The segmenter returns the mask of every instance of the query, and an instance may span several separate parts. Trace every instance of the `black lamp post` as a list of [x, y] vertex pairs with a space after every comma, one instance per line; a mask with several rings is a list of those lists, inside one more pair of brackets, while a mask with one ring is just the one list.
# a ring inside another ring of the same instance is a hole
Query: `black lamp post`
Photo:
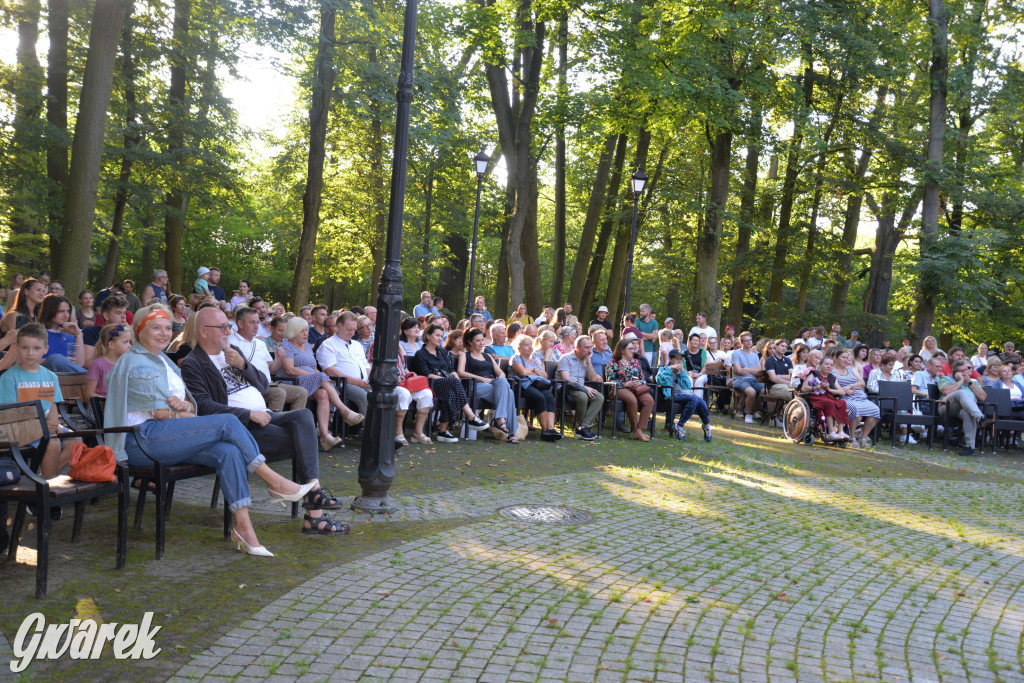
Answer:
[[471, 316], [475, 307], [474, 293], [475, 267], [478, 238], [478, 229], [481, 197], [482, 179], [486, 173], [490, 158], [482, 149], [474, 158], [478, 181], [476, 195], [476, 203], [472, 244], [471, 251], [471, 258], [466, 308], [466, 314], [467, 318]]
[[417, 16], [417, 0], [406, 0], [400, 74], [396, 93], [397, 109], [390, 193], [385, 265], [378, 289], [377, 316], [370, 382], [369, 403], [360, 455], [358, 478], [363, 493], [352, 501], [352, 509], [361, 512], [391, 512], [395, 507], [387, 494], [394, 476], [395, 388], [398, 382], [397, 364], [398, 340], [403, 290], [400, 263], [409, 134], [409, 124], [413, 82], [414, 51]]
[[637, 222], [638, 200], [648, 179], [641, 169], [638, 168], [632, 175], [630, 181], [631, 189], [634, 195], [634, 205], [631, 234], [629, 246], [629, 255], [627, 265], [625, 299], [624, 313], [629, 313], [630, 309], [630, 300], [634, 253], [637, 234]]

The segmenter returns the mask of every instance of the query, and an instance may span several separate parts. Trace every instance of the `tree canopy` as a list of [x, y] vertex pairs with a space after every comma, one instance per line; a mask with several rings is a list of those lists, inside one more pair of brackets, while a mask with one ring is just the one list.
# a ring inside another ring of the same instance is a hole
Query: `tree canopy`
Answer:
[[[482, 188], [476, 287], [499, 317], [523, 301], [535, 316], [545, 304], [573, 303], [586, 320], [600, 304], [621, 315], [634, 202], [639, 224], [630, 305], [650, 302], [661, 319], [707, 312], [711, 323], [782, 333], [801, 325], [839, 322], [879, 339], [931, 334], [970, 343], [1000, 340], [1024, 326], [1022, 223], [1024, 219], [1024, 5], [1018, 0], [645, 0], [580, 3], [531, 0], [420, 1], [403, 246], [403, 276], [410, 309], [422, 288], [442, 295], [450, 312], [465, 308], [476, 184], [472, 155], [484, 148], [493, 158]], [[383, 265], [403, 5], [389, 0], [263, 0], [92, 0], [6, 0], [0, 7], [4, 36], [17, 43], [13, 62], [0, 65], [0, 238], [4, 245], [4, 278], [49, 267], [73, 294], [128, 277], [147, 283], [154, 268], [166, 267], [174, 290], [187, 288], [199, 266], [220, 266], [227, 290], [244, 277], [265, 297], [291, 304], [322, 300], [332, 307], [370, 303]], [[294, 75], [296, 88], [282, 127], [273, 131], [246, 130], [224, 89], [247, 45], [279, 57], [258, 65]], [[630, 193], [629, 176], [640, 167], [650, 179], [641, 197]], [[272, 155], [251, 152], [261, 135]]]

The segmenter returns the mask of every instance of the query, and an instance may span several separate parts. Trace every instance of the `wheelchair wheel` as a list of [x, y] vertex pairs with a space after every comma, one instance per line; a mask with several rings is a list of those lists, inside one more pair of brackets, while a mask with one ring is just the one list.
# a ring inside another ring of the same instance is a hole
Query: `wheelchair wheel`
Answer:
[[804, 437], [803, 441], [805, 445], [811, 446], [814, 442], [814, 436], [812, 433], [808, 432]]
[[806, 441], [806, 437], [810, 435], [813, 417], [810, 406], [804, 399], [798, 397], [787, 403], [782, 416], [784, 436], [795, 443]]
[[846, 449], [848, 445], [849, 442], [846, 440], [841, 440], [843, 441], [839, 441], [837, 445], [842, 449]]

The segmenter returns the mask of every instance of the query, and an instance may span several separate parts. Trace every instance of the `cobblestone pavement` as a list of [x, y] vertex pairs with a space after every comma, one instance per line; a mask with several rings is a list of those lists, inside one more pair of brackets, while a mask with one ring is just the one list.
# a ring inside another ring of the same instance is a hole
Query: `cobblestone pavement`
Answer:
[[[875, 478], [829, 479], [758, 473], [725, 465], [705, 465], [655, 472], [608, 467], [596, 472], [412, 497], [392, 520], [442, 515], [476, 517], [479, 521], [338, 567], [303, 584], [242, 623], [178, 672], [177, 680], [495, 681], [866, 680], [905, 681], [1024, 680], [1024, 483], [988, 483]], [[573, 528], [525, 524], [494, 515], [503, 504], [542, 502], [571, 506], [594, 514], [594, 521]], [[355, 535], [366, 519], [353, 516]]]

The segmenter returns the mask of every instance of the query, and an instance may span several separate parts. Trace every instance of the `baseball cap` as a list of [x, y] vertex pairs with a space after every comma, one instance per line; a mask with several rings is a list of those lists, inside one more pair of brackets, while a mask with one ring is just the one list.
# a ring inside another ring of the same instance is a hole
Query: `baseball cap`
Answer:
[[670, 321], [674, 322], [674, 318], [670, 317], [669, 317], [665, 319], [665, 321], [666, 323]]
[[854, 335], [860, 336], [859, 335], [859, 333], [855, 330], [850, 333], [852, 337]]
[[202, 276], [209, 273], [210, 269], [204, 266], [198, 268], [197, 272], [198, 276]]
[[605, 306], [600, 306], [597, 310], [597, 312], [609, 312], [609, 309]]
[[622, 336], [622, 340], [637, 340], [638, 338], [634, 333], [630, 332]]
[[680, 357], [683, 355], [681, 351], [677, 349], [673, 349], [669, 351], [668, 356], [671, 360], [673, 358]]

